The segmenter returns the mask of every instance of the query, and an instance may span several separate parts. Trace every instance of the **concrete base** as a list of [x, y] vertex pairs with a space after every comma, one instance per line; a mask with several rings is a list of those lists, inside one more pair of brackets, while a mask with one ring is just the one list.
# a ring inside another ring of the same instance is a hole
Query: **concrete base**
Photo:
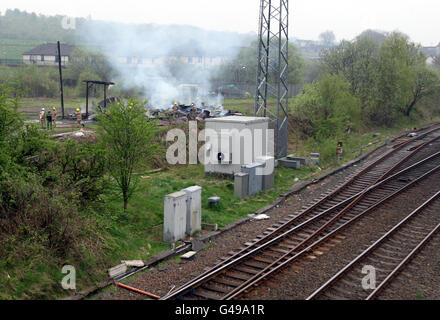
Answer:
[[299, 169], [301, 168], [301, 162], [296, 160], [288, 160], [287, 158], [283, 158], [279, 160], [281, 166], [290, 168]]
[[293, 154], [286, 157], [286, 159], [290, 161], [299, 161], [301, 165], [307, 166], [308, 164], [308, 159], [304, 158], [301, 158], [297, 157]]

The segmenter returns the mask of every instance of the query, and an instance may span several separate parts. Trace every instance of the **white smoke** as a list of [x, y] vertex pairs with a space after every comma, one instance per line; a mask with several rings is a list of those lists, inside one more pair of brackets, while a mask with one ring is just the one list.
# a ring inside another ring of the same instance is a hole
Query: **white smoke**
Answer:
[[[213, 74], [217, 68], [211, 67], [220, 59], [233, 58], [240, 48], [249, 44], [253, 37], [252, 35], [243, 35], [227, 32], [206, 31], [198, 28], [187, 26], [173, 26], [139, 25], [93, 21], [88, 21], [77, 30], [81, 41], [96, 46], [106, 55], [113, 66], [119, 73], [121, 78], [117, 80], [117, 85], [127, 89], [134, 88], [140, 88], [145, 98], [149, 100], [150, 106], [161, 109], [170, 107], [174, 101], [181, 99], [179, 85], [186, 84], [198, 85], [199, 89], [198, 95], [200, 99], [193, 102], [199, 105], [203, 102], [207, 105], [214, 105], [221, 106], [223, 102], [222, 97], [211, 94], [217, 91], [210, 81]], [[189, 58], [193, 61], [181, 61]], [[122, 63], [128, 61], [132, 63]]]

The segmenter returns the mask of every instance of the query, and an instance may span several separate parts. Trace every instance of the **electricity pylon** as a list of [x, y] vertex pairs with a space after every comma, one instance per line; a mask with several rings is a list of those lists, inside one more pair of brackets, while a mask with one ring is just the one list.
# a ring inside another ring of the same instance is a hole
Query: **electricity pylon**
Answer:
[[[289, 11], [288, 0], [260, 0], [259, 40], [259, 44], [256, 97], [255, 102], [255, 116], [262, 116], [272, 118], [271, 126], [275, 131], [275, 154], [276, 158], [286, 157], [287, 153], [288, 102], [288, 33]], [[276, 108], [270, 108], [267, 100], [276, 98]]]

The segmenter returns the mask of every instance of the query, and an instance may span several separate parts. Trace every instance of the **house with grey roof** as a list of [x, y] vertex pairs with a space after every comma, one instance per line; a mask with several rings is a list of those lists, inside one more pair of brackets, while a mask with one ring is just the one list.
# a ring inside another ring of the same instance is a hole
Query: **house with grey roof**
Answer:
[[[27, 51], [22, 54], [24, 64], [30, 65], [32, 64], [42, 66], [53, 66], [58, 65], [58, 49], [56, 43], [47, 43], [38, 46], [31, 50]], [[76, 46], [65, 44], [60, 44], [61, 58], [61, 63], [64, 67], [69, 61], [71, 55]]]

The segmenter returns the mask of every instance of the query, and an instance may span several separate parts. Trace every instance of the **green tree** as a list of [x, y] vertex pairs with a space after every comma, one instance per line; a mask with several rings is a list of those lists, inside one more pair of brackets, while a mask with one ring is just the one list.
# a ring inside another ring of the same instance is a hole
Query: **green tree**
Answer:
[[433, 63], [434, 67], [437, 67], [435, 68], [440, 69], [440, 54], [436, 55], [433, 58]]
[[104, 81], [111, 81], [111, 78], [116, 74], [107, 58], [101, 53], [96, 51], [91, 51], [80, 48], [76, 48], [72, 53], [70, 59], [69, 68], [67, 69], [66, 76], [74, 80], [79, 80], [81, 73], [87, 72], [97, 76], [95, 77]]
[[295, 119], [297, 127], [301, 130], [303, 135], [307, 137], [313, 137], [317, 140], [325, 139], [329, 137], [333, 137], [345, 131], [357, 128], [360, 124], [360, 104], [359, 99], [350, 92], [350, 85], [342, 76], [326, 74], [312, 84], [306, 85], [302, 93], [295, 97], [293, 106], [292, 117]]
[[[103, 79], [101, 78], [96, 74], [88, 70], [83, 70], [79, 75], [77, 82], [76, 91], [77, 95], [81, 97], [85, 97], [86, 95], [86, 90], [87, 92], [86, 84], [82, 82], [85, 80], [103, 81]], [[99, 97], [103, 95], [103, 91], [102, 86], [98, 85], [94, 85], [89, 88], [89, 97]]]
[[406, 35], [396, 32], [390, 34], [384, 39], [385, 35], [377, 32], [365, 31], [353, 41], [344, 41], [336, 47], [321, 53], [321, 60], [325, 71], [333, 75], [341, 75], [349, 82], [351, 92], [361, 100], [363, 114], [376, 125], [391, 125], [402, 115], [409, 116], [411, 112], [422, 99], [432, 94], [436, 90], [438, 81], [435, 73], [426, 66], [426, 58], [422, 52], [420, 46], [412, 42]]
[[107, 111], [98, 116], [99, 134], [103, 144], [107, 150], [107, 161], [110, 174], [117, 184], [122, 195], [124, 206], [124, 211], [126, 211], [128, 202], [134, 191], [137, 185], [133, 173], [136, 168], [143, 166], [160, 150], [158, 144], [154, 143], [157, 132], [157, 125], [154, 121], [149, 121], [142, 103], [134, 99], [130, 99], [126, 104], [122, 103], [117, 103], [110, 105]]
[[335, 35], [333, 31], [328, 30], [328, 31], [323, 32], [319, 35], [319, 39], [322, 44], [327, 47], [330, 47], [334, 45], [336, 41], [336, 39]]
[[364, 31], [360, 34], [360, 35], [356, 37], [356, 40], [360, 40], [361, 39], [366, 38], [373, 41], [374, 42], [379, 46], [385, 41], [388, 35], [386, 32], [382, 32], [369, 29]]
[[374, 41], [364, 36], [353, 42], [343, 41], [336, 47], [321, 53], [321, 60], [325, 71], [333, 75], [340, 75], [350, 82], [350, 91], [360, 98], [364, 107], [372, 103], [375, 95], [375, 87], [377, 75], [377, 67], [379, 47]]
[[7, 142], [9, 138], [15, 135], [19, 129], [22, 124], [22, 119], [20, 115], [17, 111], [18, 107], [19, 96], [18, 92], [11, 87], [5, 84], [0, 84], [0, 143], [2, 144]]
[[[238, 78], [242, 82], [254, 83], [256, 80], [256, 76], [258, 61], [258, 41], [253, 41], [250, 46], [242, 49], [238, 54], [236, 58], [223, 66], [220, 69], [216, 74], [215, 80], [222, 82], [238, 82]], [[288, 60], [289, 64], [288, 75], [289, 83], [293, 85], [298, 85], [303, 83], [305, 62], [296, 46], [289, 42], [289, 58]], [[275, 79], [277, 76], [276, 70], [270, 70], [270, 79]], [[278, 53], [277, 54], [276, 50], [270, 53], [272, 57], [276, 57]]]
[[420, 45], [411, 42], [407, 36], [397, 32], [393, 32], [383, 43], [380, 49], [378, 64], [377, 99], [377, 103], [374, 112], [376, 121], [389, 125], [396, 120], [398, 114], [408, 115], [423, 95], [427, 94], [426, 86], [429, 76], [426, 72], [426, 58], [420, 49]]
[[440, 90], [440, 80], [438, 72], [426, 66], [418, 66], [415, 70], [413, 76], [413, 82], [412, 89], [407, 92], [407, 102], [403, 111], [406, 116], [410, 116], [411, 111], [413, 110], [417, 103], [427, 96], [435, 94]]

